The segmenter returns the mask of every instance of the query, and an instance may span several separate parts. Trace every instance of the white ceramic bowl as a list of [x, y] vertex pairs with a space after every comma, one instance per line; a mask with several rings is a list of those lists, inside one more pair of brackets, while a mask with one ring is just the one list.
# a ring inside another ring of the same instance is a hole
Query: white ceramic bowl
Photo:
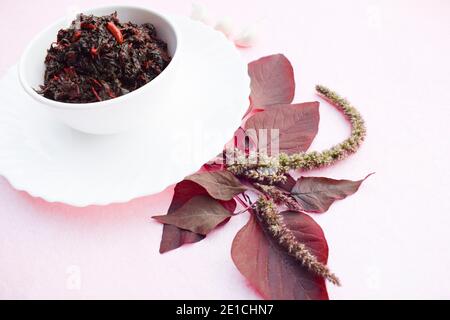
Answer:
[[168, 50], [173, 59], [162, 73], [150, 82], [138, 89], [125, 95], [112, 99], [104, 101], [84, 104], [59, 102], [48, 99], [40, 95], [35, 91], [44, 81], [45, 66], [44, 62], [48, 47], [56, 38], [58, 30], [68, 27], [66, 18], [61, 19], [37, 35], [31, 42], [25, 51], [19, 63], [19, 76], [21, 84], [27, 93], [44, 107], [48, 108], [56, 117], [69, 126], [82, 132], [94, 134], [110, 134], [125, 131], [130, 128], [144, 124], [149, 125], [155, 122], [160, 121], [158, 111], [171, 107], [171, 91], [177, 77], [177, 66], [179, 58], [179, 34], [174, 26], [167, 18], [160, 14], [144, 8], [132, 6], [109, 6], [82, 11], [86, 14], [93, 14], [99, 16], [110, 14], [117, 10], [119, 20], [126, 22], [130, 21], [138, 24], [151, 23], [155, 26], [159, 37], [168, 44]]

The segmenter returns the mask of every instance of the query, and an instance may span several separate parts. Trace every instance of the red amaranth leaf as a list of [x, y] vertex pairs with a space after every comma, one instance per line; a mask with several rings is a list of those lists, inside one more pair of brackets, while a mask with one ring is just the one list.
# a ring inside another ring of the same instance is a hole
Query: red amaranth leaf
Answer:
[[292, 189], [291, 194], [305, 211], [316, 213], [322, 213], [328, 210], [331, 205], [337, 200], [343, 199], [355, 193], [359, 188], [361, 184], [368, 176], [366, 178], [357, 181], [345, 180], [338, 180], [322, 177], [300, 177]]
[[265, 110], [266, 109], [262, 108], [253, 107], [250, 105], [248, 109], [244, 115], [242, 119], [243, 123], [244, 122], [254, 114], [261, 112]]
[[314, 139], [318, 131], [318, 126], [320, 118], [319, 113], [319, 102], [308, 102], [299, 104], [285, 105], [278, 105], [275, 107], [256, 114], [249, 118], [244, 126], [245, 130], [255, 129], [258, 136], [261, 132], [260, 129], [267, 129], [267, 150], [270, 155], [271, 146], [277, 137], [271, 134], [271, 129], [279, 129], [279, 151], [289, 154], [306, 151], [309, 147]]
[[247, 189], [233, 174], [228, 171], [207, 171], [193, 174], [185, 178], [185, 180], [189, 180], [194, 182], [203, 187], [207, 191], [209, 195], [215, 199], [220, 200], [225, 200], [225, 201], [233, 199], [233, 197], [247, 190]]
[[200, 195], [194, 197], [188, 201], [180, 208], [169, 215], [153, 216], [153, 218], [162, 223], [173, 225], [179, 228], [203, 235], [207, 235], [211, 231], [216, 228], [219, 224], [230, 218], [233, 215], [216, 200], [209, 196], [205, 195]]
[[[163, 229], [159, 252], [164, 253], [178, 248], [184, 244], [193, 243], [200, 241], [204, 238], [204, 236], [190, 231], [181, 229], [175, 226], [164, 224]], [[169, 215], [176, 211], [188, 201], [195, 196], [202, 195], [208, 195], [208, 192], [202, 187], [193, 181], [183, 180], [176, 185], [174, 189], [174, 195], [167, 214]], [[236, 209], [236, 201], [234, 199], [227, 201], [219, 201], [231, 214]]]
[[[237, 234], [233, 241], [231, 252], [233, 262], [241, 273], [264, 298], [269, 299], [308, 300], [328, 299], [327, 292], [324, 279], [311, 273], [296, 260], [285, 252], [261, 227], [255, 216], [251, 215], [249, 221]], [[293, 231], [298, 241], [304, 243], [320, 262], [326, 264], [328, 257], [328, 246], [322, 230], [318, 224], [310, 217], [303, 213], [287, 211], [282, 213], [285, 222], [289, 229]]]
[[251, 95], [250, 97], [252, 106], [261, 107], [269, 106], [277, 104], [290, 104], [294, 98], [295, 92], [295, 85], [294, 74], [292, 66], [288, 59], [283, 54], [276, 54], [261, 58], [248, 64], [248, 73], [251, 79]]

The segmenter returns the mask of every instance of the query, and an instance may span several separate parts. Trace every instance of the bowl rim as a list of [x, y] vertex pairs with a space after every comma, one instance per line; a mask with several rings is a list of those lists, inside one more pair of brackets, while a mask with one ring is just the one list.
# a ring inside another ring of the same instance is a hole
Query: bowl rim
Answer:
[[179, 49], [180, 37], [177, 29], [167, 16], [159, 12], [141, 6], [133, 5], [108, 5], [106, 6], [102, 6], [80, 9], [80, 13], [101, 10], [112, 10], [112, 12], [127, 9], [129, 9], [145, 11], [161, 18], [172, 30], [175, 36], [175, 40], [176, 46], [170, 62], [162, 72], [155, 78], [141, 87], [126, 94], [115, 98], [96, 102], [84, 103], [72, 103], [56, 101], [45, 97], [37, 93], [33, 87], [29, 84], [25, 75], [25, 69], [24, 64], [27, 56], [29, 56], [32, 48], [41, 36], [62, 23], [67, 20], [67, 17], [60, 18], [42, 30], [34, 36], [22, 54], [18, 66], [19, 80], [24, 90], [34, 99], [48, 106], [61, 109], [71, 109], [75, 110], [86, 109], [97, 109], [105, 106], [120, 105], [120, 103], [135, 96], [143, 93], [150, 83], [161, 82], [166, 76], [164, 75], [173, 70], [174, 66], [174, 61], [178, 61], [178, 54], [177, 53]]

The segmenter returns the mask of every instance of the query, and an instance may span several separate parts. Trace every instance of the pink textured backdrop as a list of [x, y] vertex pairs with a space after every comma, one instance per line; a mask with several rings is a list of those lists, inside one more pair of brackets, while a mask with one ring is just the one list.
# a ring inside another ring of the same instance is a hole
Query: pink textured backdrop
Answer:
[[[450, 237], [449, 171], [450, 153], [450, 19], [450, 1], [377, 1], [373, 0], [317, 1], [211, 1], [201, 1], [213, 14], [230, 17], [243, 27], [258, 21], [260, 40], [255, 47], [241, 51], [247, 61], [272, 53], [284, 53], [294, 64], [297, 83], [296, 101], [316, 100], [313, 91], [315, 83], [323, 83], [347, 96], [357, 105], [367, 121], [368, 137], [360, 152], [334, 167], [310, 173], [337, 178], [358, 179], [375, 170], [356, 195], [335, 204], [328, 213], [316, 217], [324, 230], [330, 245], [330, 265], [343, 281], [342, 288], [328, 287], [332, 299], [395, 298], [450, 298], [450, 254], [448, 248]], [[158, 249], [162, 227], [149, 217], [166, 209], [171, 196], [171, 189], [159, 195], [134, 200], [127, 204], [79, 209], [59, 204], [50, 204], [14, 189], [0, 176], [0, 298], [189, 298], [224, 299], [259, 298], [232, 264], [229, 252], [233, 236], [246, 221], [247, 215], [240, 215], [202, 242], [159, 256]], [[0, 75], [17, 61], [25, 46], [35, 33], [65, 13], [70, 4], [82, 7], [116, 3], [121, 1], [49, 1], [2, 0]], [[322, 103], [320, 131], [312, 149], [322, 149], [345, 138], [348, 129], [338, 112]], [[132, 1], [159, 10], [186, 15], [190, 12], [190, 1]], [[75, 274], [81, 275], [80, 288], [71, 287], [70, 281]]]

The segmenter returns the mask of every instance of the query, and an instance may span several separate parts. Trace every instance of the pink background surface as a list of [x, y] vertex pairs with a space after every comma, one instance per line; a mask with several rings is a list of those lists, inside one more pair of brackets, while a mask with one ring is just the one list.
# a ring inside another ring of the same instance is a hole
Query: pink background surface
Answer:
[[[450, 40], [450, 1], [440, 1], [254, 1], [202, 1], [213, 14], [231, 17], [239, 27], [258, 22], [260, 41], [254, 48], [242, 50], [243, 57], [249, 61], [264, 55], [281, 52], [291, 60], [295, 68], [298, 102], [316, 99], [313, 88], [316, 83], [323, 83], [349, 97], [365, 117], [368, 127], [368, 138], [359, 153], [338, 165], [308, 174], [340, 178], [358, 179], [375, 170], [375, 175], [365, 182], [357, 194], [332, 206], [328, 213], [315, 217], [324, 230], [330, 246], [330, 267], [342, 278], [343, 288], [328, 286], [331, 299], [398, 298], [450, 298], [450, 255], [448, 247], [450, 240], [449, 170], [450, 154]], [[162, 255], [158, 251], [162, 227], [150, 219], [151, 215], [163, 213], [170, 201], [171, 189], [159, 195], [137, 199], [126, 204], [79, 209], [60, 204], [50, 204], [13, 189], [6, 180], [0, 177], [0, 298], [186, 298], [224, 299], [259, 298], [234, 266], [229, 254], [232, 239], [248, 217], [240, 215], [199, 243]], [[120, 1], [49, 1], [2, 0], [0, 74], [16, 62], [28, 41], [41, 29], [65, 13], [69, 5], [88, 6], [116, 3]], [[322, 102], [320, 132], [311, 149], [319, 150], [339, 141], [348, 134], [348, 127], [334, 109]], [[133, 1], [160, 10], [187, 15], [190, 11], [190, 1], [148, 1]]]

